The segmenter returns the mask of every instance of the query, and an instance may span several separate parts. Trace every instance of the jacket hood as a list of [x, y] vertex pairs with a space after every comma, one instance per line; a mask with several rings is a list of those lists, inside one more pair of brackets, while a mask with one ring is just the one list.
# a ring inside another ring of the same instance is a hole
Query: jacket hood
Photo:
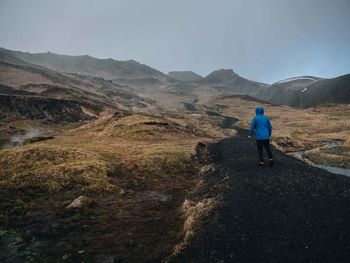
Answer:
[[260, 106], [256, 108], [256, 115], [264, 115], [264, 108], [261, 106]]

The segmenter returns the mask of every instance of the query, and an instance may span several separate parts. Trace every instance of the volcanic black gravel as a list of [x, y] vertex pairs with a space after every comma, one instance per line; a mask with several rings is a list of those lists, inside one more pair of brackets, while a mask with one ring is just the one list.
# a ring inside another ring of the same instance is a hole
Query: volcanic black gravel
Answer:
[[217, 167], [216, 171], [208, 175], [208, 180], [212, 183], [223, 181], [225, 191], [216, 194], [223, 194], [223, 201], [218, 208], [217, 213], [210, 224], [205, 226], [197, 233], [188, 247], [173, 260], [177, 262], [350, 262], [350, 178], [333, 174], [312, 166], [274, 150], [275, 166], [259, 167], [255, 143], [248, 140], [246, 131], [238, 130], [238, 134], [234, 137], [223, 140], [214, 145], [211, 151], [213, 161]]

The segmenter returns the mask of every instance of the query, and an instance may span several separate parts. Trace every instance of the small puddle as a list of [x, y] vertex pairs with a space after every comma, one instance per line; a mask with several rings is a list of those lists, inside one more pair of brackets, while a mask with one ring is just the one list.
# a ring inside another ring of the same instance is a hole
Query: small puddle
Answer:
[[328, 148], [326, 149], [333, 148], [338, 146], [343, 142], [335, 140], [333, 141], [327, 141], [321, 142], [322, 148]]
[[220, 113], [212, 111], [206, 111], [207, 115], [209, 116], [222, 117], [222, 115]]

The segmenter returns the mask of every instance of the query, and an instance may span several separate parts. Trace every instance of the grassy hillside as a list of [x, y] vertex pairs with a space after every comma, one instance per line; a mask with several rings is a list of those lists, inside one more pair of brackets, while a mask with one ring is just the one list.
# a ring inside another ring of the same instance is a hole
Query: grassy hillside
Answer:
[[[53, 139], [0, 150], [0, 167], [1, 212], [1, 237], [8, 241], [5, 246], [0, 246], [4, 255], [18, 259], [26, 259], [34, 262], [40, 259], [60, 260], [66, 255], [72, 261], [77, 260], [107, 258], [117, 255], [139, 262], [156, 259], [171, 254], [174, 248], [184, 238], [183, 226], [184, 214], [179, 210], [187, 195], [200, 180], [201, 165], [195, 158], [197, 144], [225, 136], [226, 131], [218, 126], [222, 118], [214, 119], [205, 115], [193, 116], [189, 115], [164, 117], [145, 114], [136, 114], [126, 111], [106, 112], [97, 119], [72, 129], [55, 134]], [[80, 208], [66, 208], [74, 201], [79, 204]], [[72, 246], [68, 248], [66, 239]], [[18, 251], [13, 255], [11, 251]], [[3, 122], [2, 126], [9, 125]]]

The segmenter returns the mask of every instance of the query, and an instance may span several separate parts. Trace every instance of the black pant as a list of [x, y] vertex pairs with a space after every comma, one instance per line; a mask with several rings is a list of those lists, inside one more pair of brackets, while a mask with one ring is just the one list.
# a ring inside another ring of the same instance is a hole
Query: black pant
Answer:
[[273, 158], [272, 153], [270, 147], [270, 143], [269, 139], [265, 140], [256, 140], [258, 152], [260, 161], [262, 162], [264, 161], [263, 156], [263, 147], [264, 147], [267, 153], [269, 159], [271, 159]]

